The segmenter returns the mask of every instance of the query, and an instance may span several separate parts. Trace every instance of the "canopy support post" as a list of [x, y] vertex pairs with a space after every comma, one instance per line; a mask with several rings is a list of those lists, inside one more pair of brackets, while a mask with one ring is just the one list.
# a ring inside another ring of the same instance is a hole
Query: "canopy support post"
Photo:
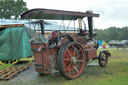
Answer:
[[44, 20], [40, 20], [41, 32], [42, 35], [45, 35], [44, 30]]
[[92, 17], [88, 17], [88, 22], [89, 32], [89, 36], [91, 40], [93, 37], [93, 21]]
[[82, 32], [82, 19], [80, 17], [78, 20], [79, 25], [80, 33]]

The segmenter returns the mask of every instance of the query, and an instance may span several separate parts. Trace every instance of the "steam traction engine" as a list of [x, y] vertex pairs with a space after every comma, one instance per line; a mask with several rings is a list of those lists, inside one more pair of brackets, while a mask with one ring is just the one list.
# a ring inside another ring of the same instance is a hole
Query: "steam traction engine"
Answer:
[[[88, 62], [89, 59], [97, 59], [99, 60], [99, 64], [101, 67], [105, 67], [107, 65], [108, 57], [111, 54], [107, 51], [101, 51], [98, 57], [97, 54], [98, 44], [93, 38], [93, 17], [99, 17], [99, 14], [93, 14], [92, 12], [88, 12], [84, 13], [80, 12], [64, 11], [60, 10], [42, 9], [33, 9], [27, 11], [21, 15], [21, 18], [28, 19], [44, 19], [39, 21], [41, 29], [42, 35], [43, 37], [45, 34], [44, 21], [42, 21], [45, 19], [60, 20], [70, 20], [75, 21], [77, 20], [79, 25], [79, 29], [77, 33], [73, 33], [74, 31], [66, 33], [66, 30], [58, 30], [54, 31], [50, 34], [50, 38], [47, 40], [49, 41], [44, 43], [40, 42], [31, 42], [31, 46], [34, 53], [35, 64], [35, 68], [37, 72], [41, 75], [45, 75], [50, 74], [54, 72], [58, 71], [67, 79], [73, 79], [79, 77], [83, 72], [85, 67]], [[88, 32], [84, 29], [82, 28], [83, 23], [82, 25], [83, 18], [87, 18], [89, 31]]]

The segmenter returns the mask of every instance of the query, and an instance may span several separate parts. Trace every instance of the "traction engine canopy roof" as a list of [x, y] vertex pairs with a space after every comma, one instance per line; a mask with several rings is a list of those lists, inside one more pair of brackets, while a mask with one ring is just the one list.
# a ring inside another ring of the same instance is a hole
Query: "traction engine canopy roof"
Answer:
[[21, 18], [24, 19], [46, 19], [61, 20], [75, 20], [79, 18], [90, 17], [99, 17], [99, 14], [95, 14], [91, 12], [78, 12], [70, 11], [58, 10], [46, 9], [39, 8], [35, 9], [32, 9], [27, 11], [22, 14], [21, 13]]

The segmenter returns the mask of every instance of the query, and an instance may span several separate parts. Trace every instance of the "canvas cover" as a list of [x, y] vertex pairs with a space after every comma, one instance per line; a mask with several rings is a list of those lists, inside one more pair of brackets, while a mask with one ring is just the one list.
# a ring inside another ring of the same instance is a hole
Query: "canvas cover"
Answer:
[[[39, 36], [38, 33], [35, 32], [31, 30], [31, 31], [29, 30], [31, 29], [27, 30], [29, 29], [25, 27], [15, 27], [11, 28], [7, 28], [4, 30], [0, 31], [0, 60], [8, 60], [19, 59], [31, 56], [33, 56], [33, 53], [31, 49], [31, 45], [29, 41], [30, 38], [32, 38], [33, 35], [34, 37], [34, 38]], [[41, 41], [42, 39], [42, 42], [47, 42], [47, 40], [45, 39], [46, 38], [40, 35], [42, 37]], [[32, 31], [34, 34], [33, 33], [31, 37], [31, 35], [30, 31], [31, 33]]]

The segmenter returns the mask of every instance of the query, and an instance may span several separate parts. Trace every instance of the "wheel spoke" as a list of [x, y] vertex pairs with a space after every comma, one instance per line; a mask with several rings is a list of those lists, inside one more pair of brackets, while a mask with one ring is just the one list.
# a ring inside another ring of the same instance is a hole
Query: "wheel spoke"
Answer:
[[105, 61], [102, 61], [102, 64], [105, 65]]
[[69, 65], [65, 71], [67, 72], [65, 73], [69, 73], [67, 74], [72, 75], [72, 71], [71, 73], [72, 69], [71, 71], [71, 65]]
[[81, 49], [80, 49], [76, 51], [76, 57], [79, 58], [80, 56]]
[[79, 70], [75, 67], [77, 66], [73, 66], [73, 67], [76, 71], [78, 74]]
[[73, 55], [76, 56], [77, 50], [77, 48], [75, 46], [73, 49]]
[[71, 76], [71, 68], [69, 67], [68, 71]]
[[101, 57], [101, 60], [104, 61], [106, 60], [106, 56], [105, 55]]
[[81, 50], [80, 48], [77, 52], [79, 52], [77, 53], [81, 52]]
[[68, 48], [67, 50], [68, 54], [72, 57], [72, 55], [70, 51], [69, 50]]
[[69, 59], [64, 59], [64, 61], [71, 61], [71, 59], [67, 58]]
[[77, 62], [83, 62], [83, 60], [77, 60]]
[[70, 70], [70, 63], [68, 66], [66, 62], [64, 66], [65, 72], [69, 72]]

